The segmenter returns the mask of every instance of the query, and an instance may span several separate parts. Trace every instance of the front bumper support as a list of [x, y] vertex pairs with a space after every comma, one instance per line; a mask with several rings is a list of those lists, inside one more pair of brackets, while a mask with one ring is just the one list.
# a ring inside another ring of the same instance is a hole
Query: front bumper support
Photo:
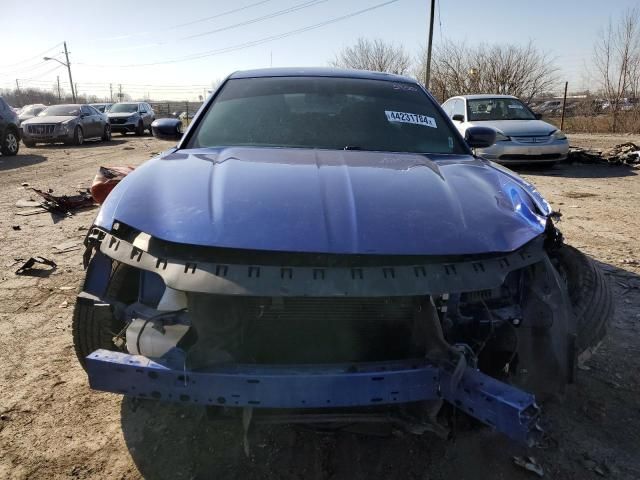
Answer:
[[468, 367], [455, 386], [449, 371], [422, 360], [395, 362], [340, 365], [295, 365], [280, 366], [231, 364], [218, 366], [205, 372], [194, 372], [176, 368], [176, 360], [168, 357], [158, 361], [151, 360], [146, 357], [104, 350], [97, 350], [88, 356], [86, 362], [91, 388], [136, 397], [197, 404], [235, 407], [297, 409], [369, 406], [415, 402], [442, 398], [487, 425], [515, 440], [528, 445], [536, 443], [540, 431], [537, 425], [539, 411], [534, 396]]

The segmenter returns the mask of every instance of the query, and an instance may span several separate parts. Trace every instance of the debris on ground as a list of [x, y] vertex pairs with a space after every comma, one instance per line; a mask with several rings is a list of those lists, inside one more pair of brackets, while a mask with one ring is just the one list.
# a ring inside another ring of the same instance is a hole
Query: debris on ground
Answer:
[[89, 207], [94, 205], [93, 198], [88, 190], [80, 191], [75, 195], [63, 195], [59, 196], [53, 195], [51, 189], [47, 192], [34, 188], [29, 188], [39, 195], [45, 200], [38, 205], [52, 213], [57, 213], [66, 216], [72, 216], [74, 211], [83, 208]]
[[14, 231], [19, 231], [21, 230], [21, 226], [19, 225], [13, 225], [12, 228]]
[[31, 208], [40, 206], [40, 202], [31, 199], [25, 200], [26, 199], [21, 199], [16, 202], [15, 206], [21, 208], [31, 207]]
[[514, 455], [513, 460], [516, 465], [524, 469], [534, 473], [540, 477], [544, 477], [544, 471], [535, 458], [529, 456], [525, 457], [515, 456]]
[[47, 271], [53, 271], [58, 265], [53, 261], [40, 256], [35, 256], [37, 257], [32, 257], [27, 260], [15, 273], [18, 275], [23, 275], [28, 273], [35, 268], [33, 268], [36, 264], [45, 265], [51, 267], [53, 267]]
[[80, 242], [76, 241], [72, 240], [72, 241], [63, 242], [63, 243], [53, 246], [53, 249], [57, 251], [54, 253], [66, 253], [68, 252], [77, 250], [81, 248]]
[[603, 151], [598, 150], [586, 149], [579, 147], [570, 147], [570, 149], [567, 160], [571, 162], [588, 163], [594, 164], [603, 163], [611, 165], [633, 165], [640, 164], [640, 146], [630, 142], [619, 144], [610, 149]]
[[94, 178], [91, 188], [91, 194], [95, 202], [101, 205], [113, 188], [125, 177], [134, 170], [134, 167], [126, 166], [100, 166], [98, 172]]

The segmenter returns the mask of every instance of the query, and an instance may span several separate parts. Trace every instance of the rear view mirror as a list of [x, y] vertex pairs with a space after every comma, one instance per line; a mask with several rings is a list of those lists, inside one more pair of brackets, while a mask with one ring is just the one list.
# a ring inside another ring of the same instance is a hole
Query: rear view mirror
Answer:
[[180, 140], [183, 134], [182, 127], [182, 123], [179, 119], [169, 118], [162, 118], [154, 121], [151, 126], [154, 137], [165, 140]]
[[486, 148], [494, 144], [496, 140], [496, 131], [490, 128], [486, 127], [471, 127], [466, 130], [465, 135], [465, 140], [469, 147], [474, 148]]
[[460, 114], [455, 114], [452, 116], [452, 120], [455, 121], [464, 122], [464, 115]]

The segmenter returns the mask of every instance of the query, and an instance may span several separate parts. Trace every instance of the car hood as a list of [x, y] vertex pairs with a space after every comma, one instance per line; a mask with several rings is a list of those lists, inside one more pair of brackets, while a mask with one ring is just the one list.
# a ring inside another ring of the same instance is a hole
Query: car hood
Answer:
[[473, 126], [483, 126], [493, 128], [508, 136], [523, 136], [548, 135], [557, 130], [557, 127], [540, 120], [501, 120], [497, 121], [489, 121], [471, 122]]
[[129, 118], [129, 117], [137, 114], [137, 112], [128, 113], [124, 112], [120, 113], [116, 113], [106, 112], [107, 116], [110, 118]]
[[423, 255], [454, 255], [512, 251], [544, 232], [548, 206], [531, 187], [513, 173], [471, 156], [401, 154], [376, 152], [266, 148], [184, 149], [152, 159], [127, 176], [108, 196], [96, 219], [96, 225], [110, 230], [116, 220], [159, 239], [186, 244], [258, 250], [346, 254]]
[[42, 124], [61, 123], [78, 118], [75, 116], [44, 116], [42, 117], [33, 117], [23, 121], [21, 125], [30, 124]]

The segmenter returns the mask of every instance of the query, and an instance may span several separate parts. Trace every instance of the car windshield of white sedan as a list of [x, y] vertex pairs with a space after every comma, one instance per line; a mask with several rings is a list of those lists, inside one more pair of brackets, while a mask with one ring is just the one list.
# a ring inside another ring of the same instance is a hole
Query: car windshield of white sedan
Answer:
[[137, 112], [138, 108], [138, 104], [113, 104], [109, 110], [112, 113], [133, 113]]
[[468, 121], [485, 121], [508, 120], [531, 120], [536, 119], [534, 115], [520, 100], [508, 98], [489, 98], [485, 99], [471, 99], [467, 100], [468, 110]]
[[226, 83], [204, 115], [189, 143], [188, 148], [235, 146], [245, 146], [384, 151], [392, 152], [462, 154], [468, 152], [440, 113], [438, 108], [418, 86], [413, 84], [364, 79], [324, 77], [270, 77], [268, 78], [232, 79]]
[[38, 114], [39, 117], [50, 116], [78, 116], [80, 113], [80, 105], [57, 105], [46, 108]]

